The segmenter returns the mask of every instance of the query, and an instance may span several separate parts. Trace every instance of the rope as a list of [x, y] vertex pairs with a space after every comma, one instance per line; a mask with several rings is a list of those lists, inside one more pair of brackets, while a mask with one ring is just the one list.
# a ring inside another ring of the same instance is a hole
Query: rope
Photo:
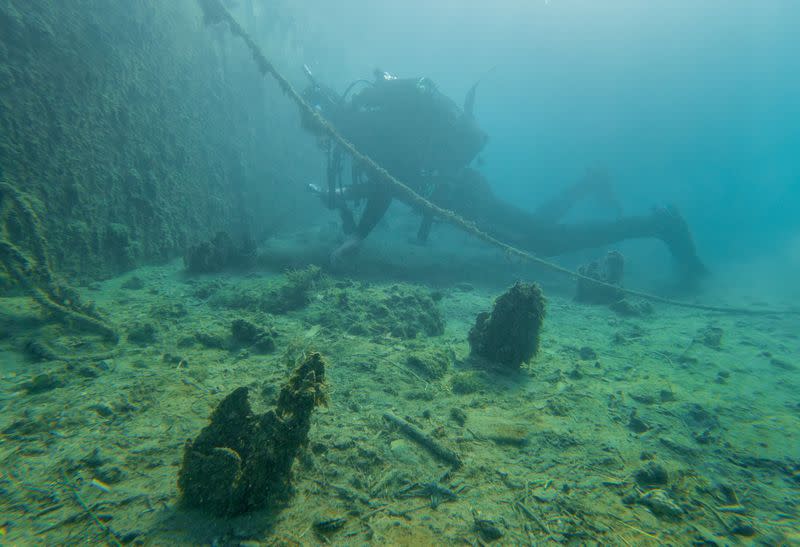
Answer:
[[221, 3], [220, 0], [197, 0], [204, 13], [206, 24], [227, 23], [232, 34], [242, 39], [249, 50], [261, 75], [265, 77], [269, 75], [273, 77], [282, 91], [331, 138], [351, 155], [354, 159], [368, 167], [379, 178], [393, 187], [397, 195], [407, 203], [426, 211], [507, 254], [575, 279], [581, 279], [602, 286], [619, 290], [628, 295], [654, 302], [677, 307], [730, 314], [753, 315], [766, 315], [779, 314], [800, 315], [800, 310], [778, 310], [706, 305], [674, 300], [643, 292], [624, 288], [609, 284], [573, 271], [514, 247], [499, 240], [478, 228], [476, 224], [465, 219], [453, 211], [442, 208], [427, 200], [395, 177], [369, 157], [361, 152], [312, 106], [302, 96], [265, 56], [258, 46]]
[[33, 209], [20, 192], [8, 182], [0, 181], [0, 207], [7, 201], [9, 205], [9, 214], [16, 213], [14, 217], [28, 237], [33, 260], [29, 259], [11, 240], [11, 236], [0, 226], [0, 263], [5, 269], [39, 305], [61, 321], [72, 324], [83, 330], [96, 332], [115, 344], [119, 338], [116, 332], [99, 318], [91, 315], [91, 310], [82, 308], [76, 300], [77, 295], [69, 295], [69, 290], [55, 282], [47, 252], [41, 224]]

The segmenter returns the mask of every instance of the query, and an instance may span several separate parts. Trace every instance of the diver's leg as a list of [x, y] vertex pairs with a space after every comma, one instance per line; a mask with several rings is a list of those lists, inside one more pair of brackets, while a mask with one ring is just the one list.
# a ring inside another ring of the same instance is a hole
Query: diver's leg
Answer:
[[610, 177], [605, 171], [598, 169], [593, 169], [586, 172], [582, 178], [562, 191], [554, 197], [541, 205], [535, 210], [535, 215], [544, 220], [552, 222], [559, 222], [577, 203], [593, 195], [600, 203], [613, 209], [617, 217], [621, 216], [621, 208], [615, 197]]
[[334, 265], [338, 264], [344, 259], [354, 254], [358, 249], [363, 241], [375, 227], [388, 209], [392, 199], [391, 195], [386, 189], [380, 188], [375, 188], [368, 199], [366, 205], [355, 231], [348, 236], [345, 240], [331, 255], [331, 261]]
[[353, 213], [347, 205], [346, 203], [341, 203], [338, 207], [338, 209], [342, 223], [342, 228], [345, 235], [349, 235], [355, 232], [357, 228], [354, 217]]
[[[452, 190], [451, 186], [446, 182], [439, 181], [434, 187], [429, 199], [433, 203], [444, 208], [451, 208], [450, 197]], [[427, 210], [423, 210], [420, 225], [417, 234], [417, 243], [422, 244], [426, 243], [431, 231], [434, 219], [434, 215]]]
[[417, 242], [421, 244], [427, 242], [432, 227], [433, 221], [433, 215], [427, 211], [422, 213], [423, 214], [419, 229], [417, 235]]

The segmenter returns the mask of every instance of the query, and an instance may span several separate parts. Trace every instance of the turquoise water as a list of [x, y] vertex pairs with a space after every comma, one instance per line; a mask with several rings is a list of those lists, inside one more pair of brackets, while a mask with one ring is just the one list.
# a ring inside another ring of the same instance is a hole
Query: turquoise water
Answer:
[[[800, 76], [800, 62], [794, 53], [800, 9], [789, 1], [754, 4], [742, 2], [671, 3], [550, 1], [509, 2], [500, 6], [444, 1], [432, 7], [418, 3], [376, 8], [357, 1], [331, 7], [317, 5], [301, 18], [322, 42], [337, 44], [324, 55], [336, 57], [330, 63], [314, 50], [318, 40], [301, 41], [310, 52], [303, 58], [335, 82], [367, 75], [375, 65], [405, 77], [425, 75], [434, 79], [446, 93], [458, 100], [478, 78], [476, 117], [490, 136], [483, 169], [500, 195], [518, 204], [532, 208], [595, 165], [605, 168], [612, 178], [625, 211], [633, 213], [667, 203], [676, 204], [688, 218], [704, 256], [714, 270], [721, 273], [758, 263], [780, 279], [781, 287], [797, 296], [797, 285], [780, 273], [798, 266], [797, 164]], [[659, 260], [661, 248], [644, 248], [642, 259]], [[341, 26], [328, 26], [329, 17], [341, 20]], [[604, 214], [589, 206], [584, 214]]]
[[[800, 9], [788, 2], [505, 2], [227, 1], [23, 3], [0, 4], [0, 497], [0, 545], [742, 545], [800, 544], [800, 283], [799, 159], [800, 68], [795, 45]], [[415, 191], [465, 218], [446, 221], [440, 210], [425, 240], [419, 211], [403, 205], [396, 183], [343, 155], [339, 194], [329, 193], [327, 176], [337, 164], [331, 135], [253, 63], [253, 52], [223, 24], [227, 11], [270, 62], [345, 137]], [[390, 196], [393, 204], [364, 229], [365, 211]], [[473, 117], [463, 100], [477, 81]], [[515, 246], [500, 250], [485, 234]]]

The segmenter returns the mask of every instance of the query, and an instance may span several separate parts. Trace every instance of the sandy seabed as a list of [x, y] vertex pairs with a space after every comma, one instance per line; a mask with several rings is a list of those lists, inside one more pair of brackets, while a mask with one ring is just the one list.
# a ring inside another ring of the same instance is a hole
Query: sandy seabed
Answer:
[[[146, 268], [81, 289], [124, 337], [115, 348], [40, 318], [42, 313], [25, 297], [1, 300], [0, 382], [0, 544], [286, 545], [325, 544], [358, 545], [531, 544], [714, 545], [800, 543], [800, 324], [796, 318], [730, 316], [657, 306], [650, 315], [623, 317], [606, 308], [575, 303], [568, 295], [549, 294], [539, 355], [517, 373], [486, 371], [469, 360], [468, 332], [478, 312], [488, 310], [502, 289], [466, 283], [427, 285], [353, 280], [325, 273], [306, 287], [303, 303], [295, 309], [270, 308], [269, 299], [288, 283], [286, 275], [266, 272], [187, 277], [178, 263]], [[329, 405], [315, 411], [308, 444], [294, 463], [293, 496], [278, 507], [233, 518], [215, 518], [182, 506], [176, 482], [185, 441], [196, 436], [219, 401], [238, 386], [249, 386], [256, 411], [270, 407], [298, 358], [317, 350], [326, 358]], [[413, 326], [418, 308], [357, 311], [359, 294], [383, 304], [394, 293], [424, 295], [444, 321], [444, 334], [394, 330], [381, 321], [381, 313], [405, 313], [401, 320]], [[410, 421], [436, 442], [459, 454], [464, 464], [457, 470], [385, 421], [387, 411]], [[275, 349], [260, 351], [231, 341], [231, 323], [240, 318], [271, 333]], [[414, 367], [409, 355], [445, 355], [444, 370]]]

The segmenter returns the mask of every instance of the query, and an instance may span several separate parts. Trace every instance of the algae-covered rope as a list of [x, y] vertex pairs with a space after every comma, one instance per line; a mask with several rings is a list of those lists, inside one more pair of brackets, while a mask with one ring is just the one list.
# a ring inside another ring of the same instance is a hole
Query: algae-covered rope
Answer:
[[800, 310], [775, 310], [716, 306], [678, 301], [639, 291], [623, 288], [600, 281], [573, 271], [514, 247], [499, 240], [478, 228], [476, 224], [465, 219], [453, 211], [442, 208], [427, 200], [391, 174], [368, 156], [362, 153], [313, 107], [304, 98], [265, 56], [258, 46], [244, 29], [237, 22], [219, 0], [197, 0], [203, 11], [206, 24], [227, 23], [232, 33], [242, 39], [250, 51], [259, 71], [263, 76], [270, 75], [274, 78], [283, 92], [331, 138], [357, 161], [366, 166], [384, 182], [390, 184], [401, 199], [453, 225], [467, 233], [501, 250], [508, 255], [517, 257], [555, 272], [617, 290], [642, 299], [672, 306], [731, 314], [760, 315], [785, 314], [800, 315]]
[[28, 238], [33, 260], [29, 259], [17, 246], [13, 244], [7, 234], [0, 233], [0, 263], [21, 287], [43, 308], [52, 314], [56, 319], [73, 324], [83, 330], [96, 332], [115, 344], [119, 338], [115, 331], [98, 318], [90, 315], [63, 295], [63, 288], [55, 282], [38, 217], [20, 192], [8, 182], [0, 181], [0, 206], [5, 202], [16, 212], [16, 216]]

